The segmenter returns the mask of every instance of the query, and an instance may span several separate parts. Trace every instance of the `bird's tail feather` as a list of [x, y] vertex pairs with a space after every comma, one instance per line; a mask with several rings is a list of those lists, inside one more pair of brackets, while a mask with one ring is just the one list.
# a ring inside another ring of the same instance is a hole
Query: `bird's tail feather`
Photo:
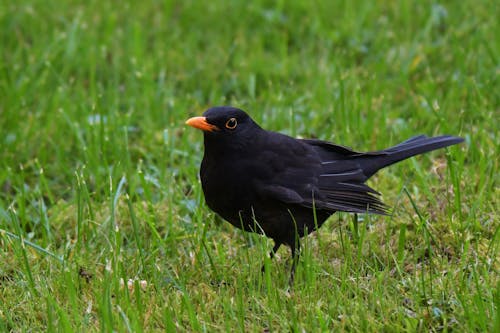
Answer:
[[368, 177], [370, 177], [379, 170], [393, 164], [416, 155], [463, 142], [463, 138], [452, 136], [427, 137], [423, 135], [413, 137], [397, 145], [379, 152], [381, 154], [368, 154], [362, 157], [364, 161], [362, 163], [364, 174]]

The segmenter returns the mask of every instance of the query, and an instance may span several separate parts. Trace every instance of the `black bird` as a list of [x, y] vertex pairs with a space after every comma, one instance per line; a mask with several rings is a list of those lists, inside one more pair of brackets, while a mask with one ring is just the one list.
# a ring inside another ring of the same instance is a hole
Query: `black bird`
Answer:
[[247, 231], [263, 234], [273, 239], [275, 244], [270, 254], [271, 259], [282, 244], [290, 246], [293, 259], [290, 278], [292, 284], [300, 247], [300, 238], [318, 228], [336, 211], [359, 213], [387, 214], [387, 207], [378, 197], [379, 193], [364, 183], [382, 168], [416, 155], [462, 142], [463, 138], [451, 136], [427, 137], [422, 135], [411, 138], [391, 148], [373, 152], [357, 152], [345, 147], [314, 139], [297, 139], [275, 132], [264, 130], [243, 111], [234, 107], [222, 106], [207, 109], [201, 117], [190, 118], [185, 124], [202, 130], [204, 134], [204, 154], [200, 171], [201, 182], [206, 202], [211, 209], [234, 226]]

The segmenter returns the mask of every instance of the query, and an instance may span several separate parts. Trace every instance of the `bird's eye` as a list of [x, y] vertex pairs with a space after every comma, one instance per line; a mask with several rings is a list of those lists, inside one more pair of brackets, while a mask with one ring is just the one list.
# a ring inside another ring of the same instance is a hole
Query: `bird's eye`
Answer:
[[236, 118], [230, 118], [226, 123], [226, 125], [225, 123], [226, 128], [231, 129], [231, 130], [236, 128], [237, 124], [237, 122]]

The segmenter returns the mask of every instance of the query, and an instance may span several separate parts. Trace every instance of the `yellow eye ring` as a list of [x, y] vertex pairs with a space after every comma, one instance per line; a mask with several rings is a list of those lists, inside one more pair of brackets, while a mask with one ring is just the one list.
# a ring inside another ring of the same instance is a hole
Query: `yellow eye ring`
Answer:
[[237, 122], [236, 118], [231, 118], [226, 122], [225, 126], [226, 128], [231, 129], [231, 130], [236, 128], [237, 126]]

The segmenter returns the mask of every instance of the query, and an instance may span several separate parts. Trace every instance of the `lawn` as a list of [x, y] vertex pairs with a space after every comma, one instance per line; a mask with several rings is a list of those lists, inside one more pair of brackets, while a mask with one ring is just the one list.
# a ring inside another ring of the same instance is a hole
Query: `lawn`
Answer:
[[[154, 1], [146, 2], [25, 0], [0, 2], [0, 331], [147, 331], [294, 331], [430, 332], [453, 331], [500, 332], [500, 197], [499, 182], [500, 130], [500, 11], [496, 1], [207, 1]], [[320, 138], [362, 150], [380, 150], [418, 134], [463, 136], [465, 143], [404, 161], [380, 172], [368, 184], [381, 192], [392, 213], [388, 216], [336, 214], [318, 231], [305, 238], [293, 289], [288, 289], [289, 251], [282, 247], [272, 262], [267, 256], [273, 241], [237, 230], [213, 214], [205, 204], [198, 177], [203, 150], [202, 134], [183, 123], [211, 106], [226, 104], [241, 107], [265, 128], [298, 137]]]

